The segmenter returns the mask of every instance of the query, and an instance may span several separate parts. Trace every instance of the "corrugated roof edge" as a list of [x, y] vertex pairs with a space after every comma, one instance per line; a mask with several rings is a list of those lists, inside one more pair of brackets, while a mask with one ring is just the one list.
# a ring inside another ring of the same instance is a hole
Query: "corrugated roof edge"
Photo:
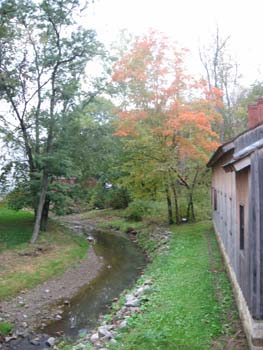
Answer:
[[223, 144], [219, 146], [212, 156], [208, 162], [206, 166], [208, 167], [212, 167], [222, 156], [235, 148], [234, 141], [241, 136], [253, 130], [262, 125], [263, 125], [263, 122], [262, 122], [252, 127], [254, 128], [250, 128], [242, 132], [232, 139]]

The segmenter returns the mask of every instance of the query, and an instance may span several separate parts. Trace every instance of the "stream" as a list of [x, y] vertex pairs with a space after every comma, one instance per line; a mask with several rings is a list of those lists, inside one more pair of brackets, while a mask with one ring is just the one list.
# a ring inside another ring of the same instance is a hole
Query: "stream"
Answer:
[[[19, 339], [11, 342], [2, 349], [19, 350], [31, 350], [46, 349], [45, 340], [50, 336], [57, 336], [60, 332], [64, 336], [73, 340], [77, 338], [81, 333], [90, 331], [98, 324], [99, 316], [107, 313], [113, 300], [119, 296], [122, 291], [131, 287], [139, 276], [146, 264], [146, 259], [143, 253], [125, 234], [108, 232], [92, 232], [95, 242], [93, 246], [96, 254], [103, 262], [103, 266], [96, 277], [89, 283], [80, 289], [69, 302], [69, 305], [64, 308], [61, 320], [55, 321], [51, 321], [44, 329], [36, 330], [37, 334], [41, 334], [35, 344], [32, 344], [32, 339]], [[81, 226], [82, 233], [88, 236], [90, 233], [85, 230], [85, 225]]]

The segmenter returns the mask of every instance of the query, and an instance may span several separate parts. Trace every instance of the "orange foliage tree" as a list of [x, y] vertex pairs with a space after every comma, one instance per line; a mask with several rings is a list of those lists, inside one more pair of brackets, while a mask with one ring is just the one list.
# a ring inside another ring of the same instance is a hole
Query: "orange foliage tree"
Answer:
[[115, 135], [122, 138], [129, 156], [126, 165], [134, 179], [138, 178], [141, 182], [143, 177], [155, 177], [165, 190], [168, 205], [169, 223], [173, 223], [173, 217], [171, 199], [171, 192], [173, 196], [177, 223], [180, 219], [178, 207], [177, 192], [178, 184], [184, 186], [188, 191], [188, 202], [187, 215], [189, 220], [194, 220], [193, 192], [200, 172], [208, 158], [209, 154], [218, 146], [218, 136], [213, 130], [213, 125], [219, 121], [219, 116], [216, 110], [222, 103], [222, 93], [216, 89], [209, 89], [206, 81], [197, 79], [187, 73], [184, 66], [187, 49], [180, 48], [161, 33], [152, 31], [145, 35], [136, 38], [130, 50], [115, 63], [112, 78], [119, 92], [119, 119], [117, 123]]

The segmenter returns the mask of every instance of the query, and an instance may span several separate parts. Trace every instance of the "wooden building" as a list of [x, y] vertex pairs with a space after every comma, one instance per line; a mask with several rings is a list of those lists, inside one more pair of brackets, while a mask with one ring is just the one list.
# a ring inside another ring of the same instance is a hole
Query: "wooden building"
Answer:
[[248, 105], [249, 129], [230, 141], [220, 146], [209, 161], [208, 166], [212, 168], [212, 190], [213, 222], [220, 246], [226, 261], [233, 285], [241, 317], [251, 349], [256, 350], [263, 349], [263, 97], [254, 105]]

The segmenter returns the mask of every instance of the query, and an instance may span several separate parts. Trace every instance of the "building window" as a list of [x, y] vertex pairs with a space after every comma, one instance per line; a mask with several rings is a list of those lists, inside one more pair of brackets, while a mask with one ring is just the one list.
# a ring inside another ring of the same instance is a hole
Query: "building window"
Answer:
[[244, 240], [245, 236], [244, 238], [245, 231], [244, 214], [244, 207], [245, 206], [241, 205], [239, 207], [239, 217], [240, 233], [240, 250], [244, 250], [244, 242], [245, 244]]
[[215, 188], [213, 191], [213, 202], [214, 206], [213, 204], [214, 210], [215, 211], [217, 211], [217, 192]]

